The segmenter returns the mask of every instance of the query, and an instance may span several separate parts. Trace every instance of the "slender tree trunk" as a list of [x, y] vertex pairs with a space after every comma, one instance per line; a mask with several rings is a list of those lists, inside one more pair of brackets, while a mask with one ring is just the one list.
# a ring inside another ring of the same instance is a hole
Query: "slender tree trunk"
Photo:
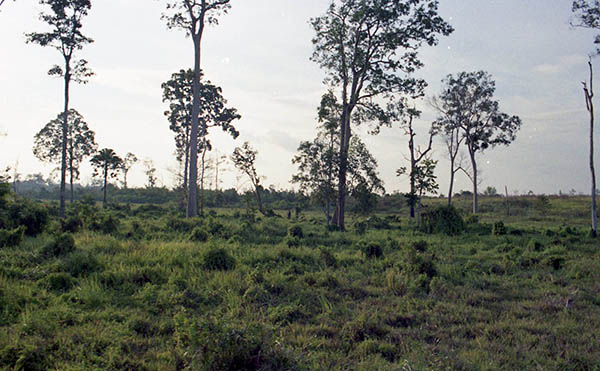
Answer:
[[201, 58], [201, 42], [204, 25], [203, 14], [202, 17], [198, 32], [192, 35], [194, 46], [194, 74], [192, 112], [190, 139], [190, 158], [189, 185], [187, 211], [187, 218], [198, 216], [198, 202], [197, 191], [198, 171], [197, 167], [198, 163], [198, 141], [199, 123], [200, 101]]
[[254, 184], [255, 192], [257, 200], [259, 211], [260, 212], [264, 215], [267, 216], [263, 206], [262, 199], [260, 191], [260, 187], [258, 184]]
[[473, 175], [472, 173], [473, 191], [473, 214], [477, 214], [478, 212], [478, 181], [477, 166], [475, 156], [475, 152], [470, 149], [469, 148], [469, 152], [471, 160], [472, 169]]
[[103, 200], [103, 208], [107, 207], [106, 206], [107, 196], [107, 185], [108, 169], [108, 165], [109, 164], [105, 163], [104, 168], [104, 175]]
[[350, 133], [350, 114], [348, 106], [346, 104], [342, 111], [340, 134], [340, 160], [338, 176], [338, 198], [336, 214], [337, 218], [336, 222], [341, 231], [345, 231], [345, 212], [346, 190], [347, 171], [348, 161], [348, 156]]
[[60, 218], [65, 218], [65, 204], [66, 182], [67, 152], [68, 120], [69, 98], [69, 90], [71, 77], [70, 60], [70, 56], [65, 58], [64, 92], [64, 107], [62, 129], [62, 138], [61, 169], [61, 178], [59, 202], [59, 214]]
[[410, 138], [409, 140], [410, 162], [410, 195], [409, 193], [410, 218], [415, 218], [415, 205], [416, 201], [415, 184], [415, 178], [416, 164], [414, 152], [414, 134], [411, 126], [409, 126], [409, 134]]
[[[205, 158], [207, 149], [206, 148], [206, 141], [204, 137], [203, 138], [203, 143], [201, 161], [201, 166], [200, 187], [200, 215], [202, 216], [205, 214], [203, 213], [204, 207], [204, 190], [205, 168]], [[204, 128], [203, 131], [205, 131]]]
[[598, 231], [597, 203], [596, 196], [596, 182], [594, 162], [594, 143], [593, 139], [594, 131], [594, 108], [592, 99], [594, 95], [593, 90], [593, 67], [590, 59], [588, 63], [590, 75], [589, 82], [590, 80], [589, 91], [585, 83], [583, 83], [586, 100], [586, 104], [590, 119], [590, 132], [589, 137], [590, 145], [589, 164], [591, 176], [591, 196], [592, 200], [591, 211], [591, 219], [592, 228], [591, 233], [593, 237], [597, 237]]
[[448, 206], [452, 205], [452, 196], [454, 180], [455, 173], [454, 166], [454, 158], [451, 158], [451, 165], [450, 180], [448, 196]]
[[74, 201], [74, 189], [73, 185], [74, 175], [73, 165], [73, 161], [71, 158], [70, 163], [70, 203], [72, 204]]

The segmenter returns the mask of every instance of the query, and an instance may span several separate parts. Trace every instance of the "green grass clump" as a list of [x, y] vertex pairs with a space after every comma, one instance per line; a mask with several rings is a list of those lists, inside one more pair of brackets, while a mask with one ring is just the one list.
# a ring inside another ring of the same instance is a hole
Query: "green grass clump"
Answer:
[[431, 234], [434, 233], [442, 233], [450, 236], [457, 235], [463, 232], [465, 228], [465, 224], [457, 209], [452, 206], [439, 206], [427, 211], [421, 215], [421, 224], [420, 228], [423, 232]]
[[41, 252], [44, 256], [49, 257], [57, 257], [64, 256], [76, 250], [75, 241], [72, 234], [68, 233], [62, 233], [61, 235], [55, 236], [43, 247]]
[[213, 248], [207, 252], [204, 256], [203, 261], [203, 268], [210, 270], [231, 270], [235, 268], [236, 262], [234, 258], [223, 248]]

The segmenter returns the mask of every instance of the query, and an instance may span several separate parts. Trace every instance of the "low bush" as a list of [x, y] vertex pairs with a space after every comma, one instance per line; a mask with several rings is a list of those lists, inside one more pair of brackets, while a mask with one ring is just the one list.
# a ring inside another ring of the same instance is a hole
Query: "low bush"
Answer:
[[359, 244], [359, 248], [362, 253], [368, 258], [379, 258], [383, 257], [383, 250], [381, 246], [378, 242], [370, 241], [369, 242], [365, 241], [360, 241]]
[[17, 246], [23, 241], [24, 237], [25, 227], [21, 226], [11, 230], [0, 229], [0, 247], [12, 247]]
[[205, 228], [201, 227], [195, 227], [192, 231], [188, 237], [190, 241], [197, 242], [205, 242], [207, 241], [209, 236], [208, 233]]
[[328, 267], [336, 267], [337, 265], [337, 260], [332, 252], [330, 251], [326, 248], [322, 246], [319, 248], [320, 252], [320, 260]]
[[353, 227], [354, 232], [358, 235], [363, 235], [366, 233], [367, 227], [367, 222], [364, 220], [356, 220], [358, 221], [354, 222]]
[[62, 233], [61, 235], [55, 236], [45, 245], [43, 247], [41, 253], [46, 257], [57, 257], [64, 256], [72, 252], [76, 249], [75, 242], [72, 234], [68, 233]]
[[73, 276], [78, 277], [86, 276], [94, 272], [99, 271], [102, 267], [100, 263], [94, 256], [87, 252], [79, 251], [75, 251], [66, 257], [64, 261], [64, 270], [68, 272]]
[[301, 226], [299, 225], [293, 225], [295, 226], [290, 226], [288, 230], [288, 235], [292, 237], [295, 237], [300, 239], [304, 238], [304, 234]]
[[461, 234], [465, 228], [465, 223], [457, 210], [452, 206], [439, 206], [429, 210], [421, 214], [421, 224], [420, 228], [423, 232], [431, 234], [436, 233], [443, 233], [451, 236]]
[[213, 248], [207, 252], [204, 256], [203, 267], [208, 270], [231, 270], [235, 268], [236, 262], [234, 258], [224, 249], [220, 248]]
[[492, 235], [505, 235], [507, 232], [506, 228], [503, 222], [504, 221], [498, 221], [494, 223], [492, 229]]
[[61, 272], [56, 273], [51, 273], [39, 281], [40, 285], [48, 290], [65, 292], [71, 289], [75, 284], [75, 280], [69, 273]]

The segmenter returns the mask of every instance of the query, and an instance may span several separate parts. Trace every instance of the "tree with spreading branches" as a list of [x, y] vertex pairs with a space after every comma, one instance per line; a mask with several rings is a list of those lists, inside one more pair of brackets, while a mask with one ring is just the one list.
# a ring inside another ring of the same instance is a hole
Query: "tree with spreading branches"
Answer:
[[344, 231], [345, 200], [347, 195], [346, 182], [348, 166], [348, 154], [352, 132], [352, 122], [357, 123], [368, 121], [389, 125], [394, 115], [383, 102], [392, 100], [399, 95], [421, 96], [426, 84], [424, 80], [413, 77], [412, 73], [422, 66], [422, 62], [418, 59], [418, 50], [423, 44], [436, 45], [438, 35], [449, 35], [453, 28], [438, 15], [438, 0], [341, 0], [332, 2], [325, 15], [312, 19], [311, 22], [316, 34], [313, 40], [314, 51], [311, 59], [327, 72], [326, 83], [341, 93], [341, 105], [339, 133], [340, 140], [337, 203], [337, 226]]
[[198, 215], [197, 189], [198, 171], [197, 163], [198, 159], [198, 146], [199, 120], [201, 105], [201, 43], [204, 31], [206, 25], [217, 25], [219, 15], [227, 12], [230, 8], [230, 0], [178, 0], [167, 2], [167, 11], [163, 14], [163, 18], [167, 23], [167, 27], [171, 29], [175, 28], [184, 30], [187, 36], [192, 38], [194, 50], [194, 68], [192, 111], [190, 134], [190, 157], [187, 213], [187, 217], [194, 217]]
[[139, 161], [135, 154], [128, 152], [124, 158], [123, 159], [122, 164], [121, 171], [123, 175], [123, 188], [127, 189], [128, 188], [127, 177], [128, 173], [133, 166]]
[[517, 116], [511, 116], [500, 111], [498, 102], [492, 99], [495, 92], [495, 83], [490, 74], [484, 71], [476, 72], [462, 72], [455, 75], [449, 75], [442, 81], [443, 85], [442, 93], [436, 98], [439, 108], [440, 115], [434, 124], [438, 130], [449, 133], [457, 129], [463, 138], [471, 163], [471, 172], [470, 177], [473, 187], [473, 214], [478, 213], [478, 187], [479, 183], [476, 156], [487, 149], [500, 145], [508, 145], [516, 139], [516, 133], [522, 125], [521, 119]]
[[41, 13], [40, 19], [50, 27], [50, 32], [36, 32], [27, 34], [27, 42], [55, 48], [61, 53], [63, 60], [63, 67], [55, 65], [48, 71], [49, 75], [62, 77], [64, 81], [64, 103], [62, 133], [60, 196], [60, 206], [59, 213], [61, 218], [65, 216], [65, 186], [67, 163], [67, 150], [70, 82], [86, 83], [88, 78], [93, 75], [85, 59], [75, 59], [75, 52], [81, 49], [87, 44], [92, 43], [92, 39], [82, 34], [82, 20], [88, 13], [91, 7], [91, 0], [41, 0], [40, 4], [49, 6], [50, 11]]
[[[70, 198], [72, 203], [74, 196], [74, 181], [79, 179], [80, 173], [79, 168], [84, 158], [91, 156], [97, 150], [97, 145], [95, 142], [95, 133], [89, 128], [82, 115], [74, 109], [69, 109], [67, 128], [67, 157], [66, 159], [67, 167], [70, 177]], [[40, 161], [51, 163], [61, 163], [61, 158], [63, 138], [62, 131], [64, 121], [62, 113], [43, 127], [34, 137], [34, 142], [33, 153]]]

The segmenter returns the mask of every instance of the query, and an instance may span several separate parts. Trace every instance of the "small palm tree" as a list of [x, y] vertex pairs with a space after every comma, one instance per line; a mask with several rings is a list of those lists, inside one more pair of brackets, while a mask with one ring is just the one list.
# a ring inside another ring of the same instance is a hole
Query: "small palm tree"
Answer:
[[107, 198], [107, 185], [109, 177], [115, 178], [120, 170], [122, 169], [123, 161], [112, 149], [104, 148], [97, 153], [90, 161], [94, 169], [94, 176], [103, 175], [104, 182], [103, 189], [104, 192], [103, 197], [103, 207], [105, 207]]

